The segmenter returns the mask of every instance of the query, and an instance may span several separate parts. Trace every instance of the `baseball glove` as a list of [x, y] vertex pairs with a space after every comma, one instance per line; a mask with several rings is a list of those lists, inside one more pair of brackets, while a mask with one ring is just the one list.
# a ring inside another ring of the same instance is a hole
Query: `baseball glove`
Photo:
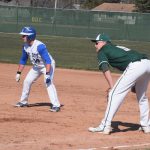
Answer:
[[136, 93], [135, 84], [131, 89], [132, 94], [133, 93]]

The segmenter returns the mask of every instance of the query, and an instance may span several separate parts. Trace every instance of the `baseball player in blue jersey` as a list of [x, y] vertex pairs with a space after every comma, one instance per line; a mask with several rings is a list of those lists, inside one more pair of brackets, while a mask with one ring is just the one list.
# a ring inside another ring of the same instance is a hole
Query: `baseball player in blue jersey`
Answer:
[[[99, 34], [94, 41], [93, 39], [92, 42], [95, 42], [95, 46], [99, 65], [99, 69], [102, 70], [103, 73], [107, 81], [109, 86], [108, 93], [108, 102], [106, 111], [104, 117], [100, 123], [98, 127], [90, 127], [88, 130], [91, 132], [100, 132], [104, 134], [110, 134], [112, 130], [111, 125], [112, 120], [123, 101], [128, 92], [132, 89], [132, 91], [136, 93], [140, 111], [140, 122], [141, 126], [140, 129], [145, 133], [150, 133], [149, 116], [149, 104], [147, 96], [146, 98], [146, 93], [148, 86], [148, 85], [150, 78], [150, 61], [147, 56], [125, 47], [112, 44], [108, 36], [104, 34]], [[119, 78], [115, 84], [113, 82], [110, 70], [109, 71], [109, 66], [115, 67], [116, 68], [123, 72], [123, 73], [120, 78]]]
[[21, 30], [20, 35], [21, 35], [24, 42], [24, 44], [22, 48], [22, 54], [19, 65], [18, 70], [16, 76], [16, 81], [19, 82], [21, 74], [24, 68], [29, 57], [31, 62], [33, 65], [33, 66], [27, 75], [24, 81], [23, 86], [22, 94], [20, 100], [15, 106], [18, 107], [23, 107], [28, 106], [28, 99], [31, 87], [31, 86], [35, 80], [37, 80], [43, 73], [46, 86], [48, 93], [48, 95], [51, 101], [52, 105], [49, 111], [56, 112], [60, 111], [60, 103], [57, 94], [55, 86], [53, 82], [53, 79], [55, 67], [55, 62], [51, 55], [49, 53], [45, 44], [38, 40], [36, 40], [36, 30], [32, 27], [25, 27]]

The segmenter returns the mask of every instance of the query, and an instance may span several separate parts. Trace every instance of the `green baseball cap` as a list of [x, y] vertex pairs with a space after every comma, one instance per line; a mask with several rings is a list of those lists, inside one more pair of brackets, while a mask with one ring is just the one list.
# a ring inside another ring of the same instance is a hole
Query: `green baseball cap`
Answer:
[[98, 34], [98, 36], [96, 37], [97, 38], [90, 41], [94, 42], [103, 41], [107, 42], [110, 41], [108, 42], [112, 41], [110, 39], [106, 34], [102, 33], [103, 34]]

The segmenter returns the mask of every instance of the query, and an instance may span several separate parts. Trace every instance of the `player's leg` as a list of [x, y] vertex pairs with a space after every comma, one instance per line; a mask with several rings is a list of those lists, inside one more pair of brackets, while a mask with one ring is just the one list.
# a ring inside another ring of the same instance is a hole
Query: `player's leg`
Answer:
[[[49, 110], [53, 111], [59, 111], [60, 109], [60, 104], [57, 93], [55, 86], [53, 82], [54, 73], [55, 69], [55, 62], [52, 62], [51, 67], [50, 74], [51, 82], [47, 84], [46, 85], [47, 90], [49, 98], [51, 101], [52, 105], [52, 109]], [[44, 81], [45, 79], [45, 74], [46, 70], [42, 71], [44, 72]]]
[[[125, 97], [130, 90], [133, 85], [135, 85], [136, 81], [140, 78], [141, 78], [146, 75], [147, 70], [147, 66], [146, 66], [144, 61], [141, 61], [137, 62], [131, 63], [124, 73], [116, 83], [115, 85], [109, 94], [109, 102], [108, 107], [106, 111], [107, 112], [105, 118], [106, 123], [108, 119], [108, 122], [111, 121], [116, 112], [123, 101]], [[136, 69], [139, 68], [141, 69]], [[147, 78], [146, 80], [148, 80]]]
[[[146, 133], [150, 133], [150, 118], [148, 117], [149, 115], [149, 109], [148, 98], [146, 96], [146, 92], [148, 85], [148, 84], [150, 80], [150, 60], [145, 60], [146, 63], [145, 66], [147, 65], [147, 75], [144, 75], [146, 76], [137, 81], [136, 92], [137, 90], [137, 99], [139, 103], [140, 111], [140, 118], [141, 128], [140, 126], [139, 130], [143, 130]], [[148, 128], [147, 125], [147, 119], [148, 121]]]
[[[111, 91], [110, 92], [108, 98], [108, 103], [104, 118], [100, 124], [100, 126], [99, 127], [104, 130], [106, 129], [104, 128], [109, 128], [111, 126], [111, 122], [115, 114], [119, 108], [128, 92], [130, 91], [131, 87], [135, 85], [137, 79], [144, 74], [145, 74], [146, 70], [146, 68], [143, 63], [139, 62], [134, 62], [136, 63], [131, 63], [127, 69], [126, 69], [122, 75], [118, 80]], [[136, 69], [138, 68], [142, 68], [140, 70]]]
[[40, 74], [39, 72], [36, 68], [32, 68], [32, 70], [31, 68], [27, 75], [24, 81], [23, 86], [22, 93], [19, 103], [16, 104], [16, 106], [21, 107], [26, 106], [28, 103], [28, 99], [32, 83], [36, 80], [38, 80], [36, 79], [40, 76], [41, 72]]
[[127, 84], [127, 79], [129, 78], [128, 75], [129, 75], [128, 72], [124, 72], [121, 76], [117, 81], [113, 88], [112, 89], [109, 93], [108, 98], [108, 102], [104, 117], [100, 123], [100, 125], [99, 126], [95, 128], [91, 127], [90, 126], [89, 131], [94, 132], [102, 132], [104, 134], [109, 134], [111, 131], [111, 122], [114, 116], [119, 108], [119, 107], [122, 103], [125, 97], [130, 90], [130, 86], [131, 87], [133, 83], [134, 85], [133, 81], [129, 83], [129, 81]]
[[136, 92], [136, 94], [139, 105], [140, 111], [140, 122], [142, 126], [146, 126], [148, 125], [149, 115], [149, 107], [148, 98], [146, 97], [146, 93], [148, 85], [149, 79], [149, 75], [147, 74], [143, 75], [136, 83], [136, 88], [135, 86]]
[[130, 71], [127, 72], [125, 72], [117, 81], [113, 88], [109, 93], [108, 98], [108, 104], [106, 109], [105, 116], [101, 123], [101, 124], [105, 126], [103, 127], [108, 126], [112, 125], [111, 124], [111, 122], [113, 118], [120, 106], [124, 100], [126, 96], [130, 90], [130, 89], [135, 82], [134, 83], [133, 79], [130, 79], [130, 75], [128, 74]]

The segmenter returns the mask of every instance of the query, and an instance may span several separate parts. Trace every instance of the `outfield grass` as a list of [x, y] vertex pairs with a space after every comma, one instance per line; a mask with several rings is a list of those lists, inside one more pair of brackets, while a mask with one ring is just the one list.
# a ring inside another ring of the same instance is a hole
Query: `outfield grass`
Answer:
[[[94, 45], [90, 40], [91, 39], [74, 38], [66, 37], [57, 37], [51, 36], [53, 37], [47, 36], [39, 36], [36, 38], [44, 42], [47, 46], [49, 51], [52, 55], [56, 61], [56, 67], [67, 68], [81, 69], [88, 70], [98, 70], [96, 54], [95, 50]], [[22, 41], [19, 35], [15, 34], [7, 34], [1, 33], [0, 36], [0, 62], [13, 63], [18, 63], [20, 58], [21, 54]], [[150, 57], [150, 42], [146, 42], [126, 41], [112, 41], [115, 43], [119, 45], [126, 46], [132, 49], [134, 49], [144, 53], [147, 53]], [[27, 63], [30, 64], [30, 62]]]

